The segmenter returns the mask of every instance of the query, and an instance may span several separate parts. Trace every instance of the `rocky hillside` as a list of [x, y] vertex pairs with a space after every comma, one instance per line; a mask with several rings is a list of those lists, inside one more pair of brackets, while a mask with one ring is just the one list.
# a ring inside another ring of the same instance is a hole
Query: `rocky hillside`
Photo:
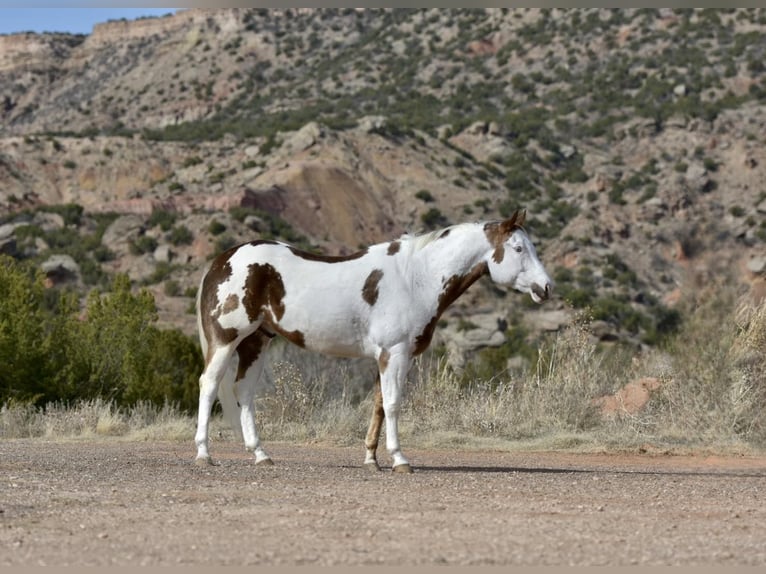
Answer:
[[342, 253], [401, 234], [468, 220], [497, 218], [526, 207], [529, 230], [558, 285], [556, 301], [537, 308], [482, 281], [456, 303], [439, 331], [458, 363], [467, 352], [489, 346], [504, 358], [532, 355], [531, 340], [568, 322], [576, 309], [590, 309], [595, 333], [603, 339], [654, 345], [681, 319], [674, 306], [684, 294], [724, 281], [757, 298], [766, 294], [766, 147], [766, 9], [574, 9], [212, 10], [190, 9], [169, 17], [101, 23], [90, 35], [20, 34], [0, 38], [0, 251], [39, 262], [52, 281], [87, 290], [120, 270], [155, 291], [163, 322], [193, 332], [194, 318], [188, 311], [205, 261], [228, 245], [257, 237], [277, 237], [330, 253]]

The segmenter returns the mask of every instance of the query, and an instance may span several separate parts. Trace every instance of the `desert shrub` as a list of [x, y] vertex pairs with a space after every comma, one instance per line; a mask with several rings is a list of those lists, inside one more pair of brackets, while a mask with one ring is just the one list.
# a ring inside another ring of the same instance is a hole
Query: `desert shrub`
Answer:
[[254, 215], [263, 221], [267, 227], [263, 229], [259, 229], [262, 239], [280, 239], [298, 246], [305, 249], [310, 249], [311, 245], [308, 239], [293, 228], [291, 224], [280, 217], [267, 211], [261, 209], [246, 207], [232, 207], [229, 211], [230, 216], [238, 221], [243, 222], [248, 215]]
[[182, 164], [183, 167], [189, 167], [201, 164], [204, 161], [198, 156], [192, 156], [185, 158]]
[[196, 411], [199, 392], [198, 378], [202, 370], [202, 358], [197, 341], [177, 330], [161, 330], [151, 326], [147, 333], [148, 345], [125, 357], [127, 362], [123, 367], [125, 392], [120, 398], [119, 404], [132, 406], [143, 401], [159, 407], [167, 403], [176, 405], [185, 412], [192, 412]]
[[81, 205], [72, 203], [64, 204], [45, 206], [41, 207], [40, 210], [45, 212], [56, 213], [62, 216], [66, 225], [79, 225], [81, 221], [84, 209]]
[[485, 381], [491, 384], [499, 379], [508, 378], [508, 362], [513, 357], [521, 357], [529, 364], [534, 364], [537, 358], [537, 349], [530, 341], [530, 335], [517, 316], [511, 323], [505, 334], [506, 338], [502, 345], [495, 347], [487, 347], [478, 351], [472, 359], [466, 366], [461, 378], [461, 386], [468, 386], [475, 381]]
[[43, 289], [42, 275], [4, 255], [0, 260], [0, 359], [6, 367], [0, 374], [0, 404], [10, 403], [42, 405], [55, 402], [69, 404], [78, 400], [102, 399], [114, 401], [117, 406], [145, 401], [160, 405], [168, 401], [190, 410], [196, 407], [197, 379], [203, 367], [197, 342], [175, 330], [161, 330], [153, 325], [157, 318], [153, 296], [144, 290], [132, 294], [127, 276], [118, 275], [106, 294], [95, 288], [89, 295], [82, 316], [75, 293]]
[[224, 252], [237, 244], [237, 240], [232, 235], [228, 234], [222, 234], [216, 238], [213, 248], [213, 252], [211, 256], [216, 256]]
[[147, 285], [156, 284], [168, 280], [172, 274], [174, 270], [176, 270], [178, 266], [165, 261], [160, 261], [155, 264], [154, 269], [150, 275], [144, 279], [143, 283]]
[[766, 302], [759, 305], [743, 304], [727, 289], [718, 289], [714, 296], [709, 294], [689, 309], [676, 337], [666, 344], [668, 363], [662, 375], [666, 382], [657, 393], [642, 421], [645, 428], [669, 441], [684, 444], [706, 443], [718, 445], [739, 442], [747, 442], [762, 446], [766, 445], [766, 360], [763, 351], [766, 340]]
[[154, 252], [154, 251], [158, 246], [158, 242], [156, 238], [146, 235], [140, 235], [140, 236], [129, 241], [129, 250], [132, 255], [140, 255]]
[[435, 436], [439, 434], [492, 437], [513, 440], [596, 431], [602, 422], [594, 400], [624, 382], [629, 370], [625, 368], [626, 357], [612, 356], [601, 350], [583, 322], [566, 329], [552, 338], [542, 342], [532, 369], [519, 373], [501, 372], [491, 380], [476, 378], [466, 384], [461, 374], [451, 369], [443, 359], [425, 358], [416, 363], [405, 407], [407, 424], [412, 425], [412, 433]]
[[193, 233], [184, 225], [177, 225], [172, 227], [172, 228], [168, 234], [167, 238], [170, 243], [175, 246], [184, 245], [188, 245], [192, 243], [194, 239]]
[[326, 439], [331, 438], [343, 443], [357, 444], [364, 434], [372, 407], [371, 396], [367, 393], [374, 379], [369, 370], [370, 365], [367, 361], [330, 359], [280, 342], [270, 347], [268, 365], [260, 388], [265, 389], [256, 400], [257, 423], [263, 430], [263, 435], [284, 440]]
[[4, 255], [0, 255], [0, 363], [3, 367], [0, 371], [0, 402], [11, 400], [23, 401], [34, 400], [45, 393], [44, 382], [50, 377], [55, 365], [49, 359], [47, 351], [52, 342], [47, 327], [49, 319], [43, 308], [44, 287], [41, 273]]
[[427, 189], [422, 189], [415, 193], [415, 197], [426, 203], [434, 201], [434, 197]]
[[448, 221], [438, 208], [430, 208], [429, 210], [421, 215], [421, 222], [429, 229], [434, 229], [448, 225]]
[[212, 219], [208, 226], [208, 230], [210, 234], [216, 236], [222, 234], [227, 229], [226, 225], [222, 223], [215, 219]]
[[169, 279], [164, 282], [163, 286], [163, 290], [164, 294], [170, 297], [176, 297], [181, 295], [182, 290], [179, 282], [173, 279]]
[[177, 218], [177, 214], [163, 209], [153, 209], [147, 223], [150, 228], [159, 225], [163, 231], [169, 231]]
[[109, 292], [103, 294], [96, 290], [92, 291], [86, 302], [85, 321], [70, 318], [65, 342], [70, 363], [60, 382], [61, 399], [88, 398], [99, 397], [116, 401], [118, 405], [131, 404], [144, 399], [159, 405], [164, 401], [178, 402], [184, 408], [193, 408], [189, 388], [194, 388], [201, 368], [201, 358], [195, 342], [175, 331], [161, 331], [152, 325], [158, 318], [153, 296], [145, 289], [133, 294], [126, 275], [117, 275]]

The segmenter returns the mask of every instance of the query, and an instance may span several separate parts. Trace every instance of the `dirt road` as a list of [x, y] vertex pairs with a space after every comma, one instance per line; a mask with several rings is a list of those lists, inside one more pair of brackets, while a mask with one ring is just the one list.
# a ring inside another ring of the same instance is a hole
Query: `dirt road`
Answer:
[[766, 458], [587, 455], [550, 453], [508, 453], [409, 449], [408, 453], [416, 470], [415, 474], [372, 473], [361, 467], [362, 449], [269, 443], [276, 466], [258, 469], [236, 443], [214, 442], [210, 449], [220, 466], [194, 466], [192, 444], [165, 442], [7, 440], [0, 442], [0, 565], [316, 564], [320, 565], [367, 564], [400, 565], [431, 564], [617, 565], [640, 564], [693, 565], [766, 565]]

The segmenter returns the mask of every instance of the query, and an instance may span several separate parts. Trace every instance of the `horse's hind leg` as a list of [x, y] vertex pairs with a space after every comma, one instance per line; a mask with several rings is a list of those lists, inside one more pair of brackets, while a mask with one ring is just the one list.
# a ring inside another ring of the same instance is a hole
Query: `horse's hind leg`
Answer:
[[377, 449], [381, 430], [384, 418], [383, 399], [381, 390], [380, 375], [378, 374], [375, 385], [374, 402], [372, 413], [365, 442], [366, 451], [365, 464], [371, 470], [379, 471], [380, 467], [377, 460]]
[[211, 460], [208, 450], [208, 435], [210, 415], [220, 382], [224, 376], [229, 364], [233, 350], [230, 346], [222, 346], [211, 353], [204, 370], [199, 379], [200, 389], [197, 428], [195, 438], [197, 449], [197, 455], [196, 459], [198, 464], [209, 464]]
[[259, 330], [242, 341], [237, 348], [239, 360], [236, 379], [240, 408], [240, 421], [246, 449], [254, 453], [257, 465], [271, 465], [273, 462], [261, 445], [255, 422], [254, 399], [257, 383], [262, 374], [265, 363], [265, 351], [273, 336]]

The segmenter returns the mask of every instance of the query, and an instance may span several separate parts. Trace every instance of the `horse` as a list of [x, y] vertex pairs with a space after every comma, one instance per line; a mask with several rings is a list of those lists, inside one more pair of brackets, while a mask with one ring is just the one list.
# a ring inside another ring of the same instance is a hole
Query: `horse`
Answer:
[[365, 467], [380, 471], [376, 453], [382, 425], [386, 423], [386, 443], [394, 472], [408, 473], [413, 471], [401, 449], [397, 430], [403, 390], [413, 359], [427, 350], [442, 312], [481, 277], [488, 274], [494, 283], [528, 293], [536, 304], [551, 298], [553, 284], [524, 228], [526, 212], [517, 210], [508, 219], [458, 224], [419, 235], [406, 234], [391, 241], [375, 244], [347, 256], [330, 256], [304, 251], [282, 241], [256, 240], [230, 248], [213, 259], [201, 281], [197, 298], [197, 324], [205, 363], [200, 383], [198, 419], [195, 437], [198, 464], [212, 464], [208, 449], [209, 420], [216, 394], [226, 418], [254, 456], [256, 465], [274, 464], [262, 446], [255, 424], [254, 397], [268, 345], [277, 334], [302, 348], [336, 357], [367, 357], [378, 362], [374, 404], [365, 443]]

